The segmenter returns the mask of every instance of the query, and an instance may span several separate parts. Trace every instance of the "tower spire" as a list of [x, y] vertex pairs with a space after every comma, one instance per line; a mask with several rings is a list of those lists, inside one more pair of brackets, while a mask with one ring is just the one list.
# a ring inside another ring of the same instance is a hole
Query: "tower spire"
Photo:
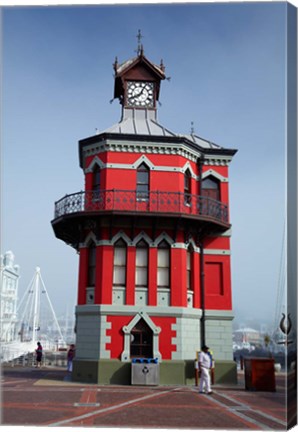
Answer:
[[192, 120], [191, 123], [191, 127], [190, 132], [192, 136], [195, 132], [194, 126], [194, 122]]
[[143, 37], [141, 33], [141, 31], [139, 28], [137, 36], [135, 37], [137, 37], [138, 45], [137, 50], [137, 54], [138, 56], [143, 55], [144, 50], [143, 47], [143, 43], [142, 45], [141, 41]]

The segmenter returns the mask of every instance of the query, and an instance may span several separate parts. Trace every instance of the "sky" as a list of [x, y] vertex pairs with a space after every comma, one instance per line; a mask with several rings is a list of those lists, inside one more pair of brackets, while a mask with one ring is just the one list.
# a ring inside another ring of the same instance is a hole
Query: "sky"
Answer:
[[54, 202], [65, 195], [84, 189], [84, 177], [78, 161], [78, 141], [111, 126], [120, 120], [121, 108], [117, 99], [112, 103], [114, 85], [112, 65], [116, 55], [120, 63], [136, 55], [138, 28], [142, 31], [145, 56], [158, 65], [162, 58], [166, 68], [166, 75], [172, 79], [162, 82], [158, 118], [161, 124], [176, 133], [189, 134], [193, 121], [196, 134], [224, 147], [239, 149], [230, 166], [230, 213], [232, 225], [232, 273], [233, 307], [236, 319], [240, 324], [249, 321], [273, 321], [279, 283], [285, 213], [285, 181], [286, 37], [286, 3], [227, 3], [105, 6], [7, 7], [2, 10], [2, 66], [1, 207], [1, 251], [12, 250], [21, 269], [20, 298], [25, 291], [38, 265], [51, 300], [58, 315], [73, 311], [77, 295], [78, 256], [74, 249], [55, 238], [51, 225], [54, 213]]

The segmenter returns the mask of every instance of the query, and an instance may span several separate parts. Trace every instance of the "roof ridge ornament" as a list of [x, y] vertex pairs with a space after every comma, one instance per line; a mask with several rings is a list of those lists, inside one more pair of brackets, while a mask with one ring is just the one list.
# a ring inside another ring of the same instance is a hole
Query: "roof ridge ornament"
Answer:
[[139, 28], [137, 36], [138, 46], [136, 51], [138, 56], [142, 56], [144, 55], [144, 51], [143, 44], [142, 45], [141, 40], [143, 37], [142, 33], [141, 35], [141, 31]]
[[194, 123], [195, 122], [191, 121], [191, 127], [190, 134], [193, 135], [195, 134]]
[[114, 71], [117, 72], [118, 64], [118, 58], [116, 55], [115, 60], [115, 62], [113, 64]]

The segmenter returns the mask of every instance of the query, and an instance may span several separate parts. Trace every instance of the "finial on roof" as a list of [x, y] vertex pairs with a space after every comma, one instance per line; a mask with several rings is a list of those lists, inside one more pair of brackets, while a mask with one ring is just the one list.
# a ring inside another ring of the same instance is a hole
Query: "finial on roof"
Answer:
[[160, 69], [164, 72], [165, 71], [165, 67], [163, 61], [163, 59], [161, 59], [160, 65]]
[[118, 63], [118, 59], [116, 55], [115, 60], [115, 61], [113, 65], [114, 70], [117, 71]]
[[190, 133], [192, 136], [195, 132], [194, 127], [194, 123], [195, 122], [191, 121], [191, 128]]
[[137, 38], [138, 43], [137, 52], [138, 56], [142, 56], [144, 52], [143, 45], [141, 42], [141, 40], [143, 37], [141, 33], [141, 32], [140, 28], [138, 31]]

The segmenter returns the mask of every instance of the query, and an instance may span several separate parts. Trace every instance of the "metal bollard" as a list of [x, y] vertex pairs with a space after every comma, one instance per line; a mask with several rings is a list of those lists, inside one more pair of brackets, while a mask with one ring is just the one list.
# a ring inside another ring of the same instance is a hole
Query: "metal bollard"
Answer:
[[198, 386], [199, 380], [198, 364], [198, 361], [196, 360], [194, 361], [195, 375], [195, 386]]

